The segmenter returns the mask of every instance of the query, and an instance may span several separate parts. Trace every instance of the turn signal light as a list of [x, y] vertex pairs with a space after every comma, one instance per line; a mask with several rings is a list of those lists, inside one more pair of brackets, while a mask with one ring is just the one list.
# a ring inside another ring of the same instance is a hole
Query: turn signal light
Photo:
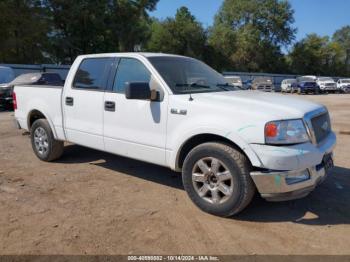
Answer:
[[276, 137], [278, 133], [278, 128], [276, 124], [272, 122], [273, 123], [270, 123], [266, 124], [265, 129], [265, 137]]

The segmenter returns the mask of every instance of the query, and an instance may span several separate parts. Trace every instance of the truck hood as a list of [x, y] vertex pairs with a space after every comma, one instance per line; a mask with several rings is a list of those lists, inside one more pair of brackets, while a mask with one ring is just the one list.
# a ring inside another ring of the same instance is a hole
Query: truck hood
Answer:
[[327, 84], [331, 83], [332, 84], [336, 84], [336, 82], [334, 81], [317, 81], [318, 84]]
[[271, 120], [302, 118], [307, 113], [318, 109], [325, 106], [316, 103], [293, 97], [284, 95], [250, 90], [245, 91], [233, 91], [209, 93], [205, 93], [193, 94], [193, 103], [203, 107], [208, 107], [211, 109], [217, 108], [231, 114], [234, 112], [240, 112], [244, 113], [248, 112], [255, 115], [258, 115], [265, 119], [273, 119]]

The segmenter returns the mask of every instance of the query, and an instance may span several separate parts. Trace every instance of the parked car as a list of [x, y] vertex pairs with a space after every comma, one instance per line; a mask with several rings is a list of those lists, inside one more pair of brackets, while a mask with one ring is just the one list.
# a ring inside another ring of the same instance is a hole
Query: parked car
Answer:
[[29, 73], [23, 74], [14, 79], [13, 81], [9, 83], [10, 86], [21, 85], [46, 85], [57, 86], [61, 86], [63, 85], [63, 81], [59, 74], [58, 73], [44, 72], [38, 72], [34, 73]]
[[13, 109], [12, 100], [13, 102], [12, 95], [12, 89], [7, 88], [5, 87], [1, 87], [0, 85], [0, 108], [3, 109], [7, 110], [11, 110]]
[[229, 84], [234, 85], [232, 86], [236, 86], [241, 89], [243, 88], [243, 86], [242, 82], [241, 77], [237, 76], [225, 76], [225, 78]]
[[273, 81], [271, 77], [255, 77], [252, 82], [252, 89], [255, 90], [263, 91], [267, 92], [271, 92], [274, 90]]
[[350, 93], [350, 79], [339, 79], [337, 82], [337, 90], [344, 93]]
[[[55, 73], [40, 72], [38, 73], [31, 73], [23, 74], [19, 76], [10, 82], [6, 84], [0, 85], [0, 106], [4, 107], [8, 110], [13, 108], [13, 99], [12, 95], [14, 86], [17, 85], [43, 85], [58, 86], [62, 86], [63, 82], [59, 74]], [[3, 90], [3, 94], [2, 92], [1, 90]]]
[[44, 161], [54, 161], [62, 155], [65, 141], [167, 167], [181, 172], [184, 187], [192, 201], [204, 211], [221, 216], [229, 216], [239, 213], [251, 202], [256, 191], [267, 200], [280, 201], [304, 197], [323, 181], [333, 164], [332, 153], [337, 139], [332, 130], [328, 110], [322, 105], [292, 97], [255, 91], [247, 92], [230, 86], [222, 75], [196, 59], [176, 55], [143, 53], [115, 53], [111, 54], [85, 55], [77, 57], [69, 73], [64, 87], [30, 85], [26, 86], [15, 86], [15, 118], [18, 127], [30, 131], [32, 148], [37, 157]]
[[287, 92], [292, 92], [292, 84], [295, 83], [293, 84], [297, 83], [297, 80], [295, 79], [284, 79], [281, 84], [281, 92], [284, 92], [289, 93]]
[[12, 81], [14, 78], [14, 72], [12, 68], [8, 67], [0, 66], [0, 108], [7, 110], [12, 108], [12, 90], [8, 87], [8, 83]]
[[292, 83], [291, 88], [292, 86], [292, 93], [296, 92], [299, 94], [309, 93], [318, 94], [319, 92], [319, 88], [314, 77], [310, 76], [303, 76], [297, 78], [297, 82]]
[[324, 93], [327, 92], [336, 92], [337, 90], [337, 85], [333, 78], [329, 77], [321, 77], [317, 78], [316, 82], [320, 90], [320, 92]]

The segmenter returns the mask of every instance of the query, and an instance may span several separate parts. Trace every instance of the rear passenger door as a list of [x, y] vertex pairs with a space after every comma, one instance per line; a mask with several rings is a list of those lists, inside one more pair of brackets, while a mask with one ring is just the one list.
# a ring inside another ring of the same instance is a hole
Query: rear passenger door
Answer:
[[63, 104], [65, 129], [67, 138], [68, 141], [85, 146], [97, 149], [104, 150], [103, 131], [104, 94], [107, 84], [110, 71], [115, 59], [110, 57], [103, 57], [99, 58], [84, 58], [81, 62], [74, 78], [70, 86], [65, 88], [62, 104]]

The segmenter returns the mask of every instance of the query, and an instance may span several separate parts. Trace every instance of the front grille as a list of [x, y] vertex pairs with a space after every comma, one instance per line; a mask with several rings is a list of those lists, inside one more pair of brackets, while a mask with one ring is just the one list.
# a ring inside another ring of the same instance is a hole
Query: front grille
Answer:
[[326, 83], [326, 86], [331, 87], [335, 87], [335, 84], [331, 83]]
[[328, 112], [326, 112], [311, 119], [312, 127], [314, 131], [316, 142], [319, 143], [323, 141], [328, 135], [331, 131], [331, 127], [330, 118]]

